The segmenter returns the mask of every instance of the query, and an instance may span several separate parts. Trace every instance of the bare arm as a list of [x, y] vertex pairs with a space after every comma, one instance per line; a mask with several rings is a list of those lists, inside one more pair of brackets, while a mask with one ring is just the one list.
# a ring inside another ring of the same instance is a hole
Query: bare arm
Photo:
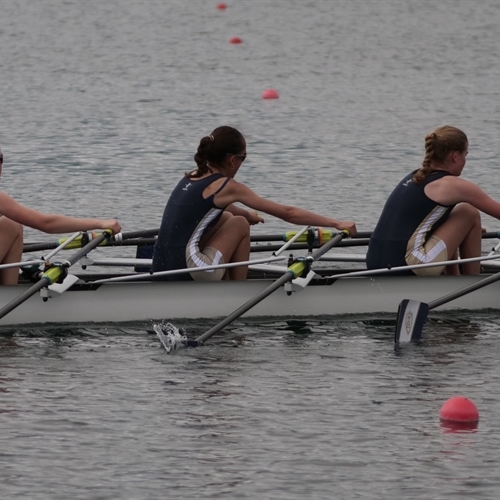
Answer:
[[481, 211], [500, 220], [500, 204], [492, 198], [477, 185], [467, 180], [456, 177], [448, 176], [431, 183], [425, 187], [425, 192], [430, 199], [444, 205], [451, 205], [463, 202], [469, 203]]
[[224, 206], [239, 202], [255, 210], [266, 213], [279, 218], [287, 222], [300, 225], [311, 225], [329, 227], [333, 227], [339, 230], [347, 229], [352, 237], [356, 234], [356, 226], [354, 222], [350, 221], [344, 221], [335, 219], [320, 215], [298, 207], [280, 204], [266, 199], [259, 196], [246, 186], [231, 179], [222, 190], [215, 196], [214, 201], [217, 206]]
[[45, 214], [21, 205], [4, 192], [0, 192], [0, 212], [10, 219], [23, 225], [31, 227], [47, 233], [62, 233], [80, 231], [85, 231], [95, 229], [111, 229], [116, 233], [120, 231], [121, 227], [118, 221], [113, 219], [106, 220], [87, 218], [77, 218], [54, 214]]
[[234, 215], [238, 215], [242, 216], [246, 218], [250, 225], [254, 225], [260, 222], [264, 223], [264, 219], [255, 211], [249, 211], [232, 204], [228, 206], [227, 205], [226, 210]]

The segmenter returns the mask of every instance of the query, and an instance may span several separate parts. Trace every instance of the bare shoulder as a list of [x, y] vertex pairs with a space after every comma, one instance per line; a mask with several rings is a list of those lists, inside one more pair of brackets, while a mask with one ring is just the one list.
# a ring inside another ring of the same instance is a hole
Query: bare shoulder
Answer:
[[459, 188], [465, 189], [476, 186], [473, 182], [453, 175], [449, 175], [441, 178], [430, 183], [426, 185], [425, 189], [426, 193], [431, 191], [436, 190], [461, 189]]
[[6, 204], [12, 205], [15, 204], [17, 205], [17, 203], [11, 196], [6, 193], [2, 191], [0, 191], [0, 207], [4, 206]]
[[425, 188], [425, 193], [429, 198], [438, 203], [445, 205], [450, 205], [463, 202], [467, 202], [477, 206], [477, 199], [485, 196], [485, 192], [473, 182], [456, 176], [447, 176], [428, 184]]

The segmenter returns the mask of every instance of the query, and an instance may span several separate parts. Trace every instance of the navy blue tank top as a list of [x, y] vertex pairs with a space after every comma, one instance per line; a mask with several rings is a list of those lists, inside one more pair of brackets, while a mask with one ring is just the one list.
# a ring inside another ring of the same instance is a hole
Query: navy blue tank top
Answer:
[[[375, 269], [407, 265], [405, 259], [408, 244], [418, 230], [424, 232], [424, 243], [429, 238], [433, 231], [447, 219], [454, 206], [444, 206], [437, 203], [426, 196], [424, 189], [426, 185], [448, 175], [453, 175], [445, 171], [437, 171], [427, 176], [423, 183], [417, 184], [412, 181], [415, 171], [406, 176], [396, 187], [387, 200], [375, 229], [370, 239], [366, 262], [368, 269]], [[409, 270], [406, 274], [414, 274]]]
[[[214, 203], [213, 198], [225, 185], [229, 181], [228, 177], [217, 192], [205, 199], [203, 195], [204, 189], [218, 179], [225, 176], [218, 173], [202, 179], [197, 180], [184, 177], [173, 190], [165, 208], [159, 232], [154, 248], [152, 267], [153, 272], [187, 268], [185, 253], [187, 244], [194, 234], [198, 240], [217, 223], [225, 208], [217, 207]], [[192, 279], [188, 272], [168, 277], [161, 278], [172, 281], [191, 281]]]

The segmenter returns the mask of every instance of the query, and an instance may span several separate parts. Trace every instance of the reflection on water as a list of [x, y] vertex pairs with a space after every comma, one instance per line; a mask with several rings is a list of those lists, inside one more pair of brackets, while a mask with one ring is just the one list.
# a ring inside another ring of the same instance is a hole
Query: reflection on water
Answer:
[[441, 430], [446, 434], [453, 433], [459, 434], [468, 433], [473, 433], [478, 432], [479, 422], [453, 422], [441, 420], [440, 423]]

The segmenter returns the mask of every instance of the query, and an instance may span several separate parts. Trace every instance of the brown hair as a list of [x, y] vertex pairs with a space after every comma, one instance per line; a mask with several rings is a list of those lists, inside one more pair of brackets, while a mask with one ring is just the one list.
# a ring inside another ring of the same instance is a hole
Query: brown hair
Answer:
[[446, 125], [438, 128], [433, 132], [429, 134], [425, 137], [425, 156], [420, 169], [413, 175], [413, 181], [417, 184], [422, 183], [428, 175], [434, 171], [434, 166], [444, 163], [450, 152], [455, 151], [464, 152], [468, 145], [468, 140], [466, 134], [456, 127]]
[[194, 158], [197, 165], [197, 170], [184, 175], [190, 178], [198, 178], [208, 172], [208, 163], [215, 165], [220, 166], [227, 154], [239, 154], [245, 147], [245, 140], [242, 134], [235, 128], [228, 126], [220, 126], [212, 131], [210, 135], [206, 136], [201, 139]]

